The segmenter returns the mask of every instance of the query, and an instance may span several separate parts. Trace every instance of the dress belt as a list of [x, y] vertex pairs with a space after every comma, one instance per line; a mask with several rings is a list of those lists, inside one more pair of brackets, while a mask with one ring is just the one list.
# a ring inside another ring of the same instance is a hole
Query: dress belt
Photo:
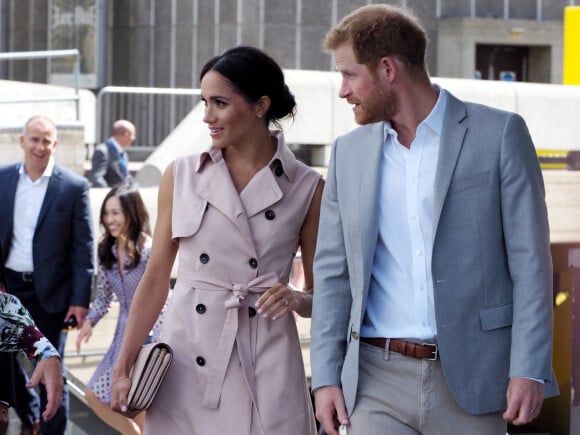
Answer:
[[5, 268], [6, 277], [12, 280], [19, 281], [26, 283], [33, 283], [34, 279], [33, 272], [29, 271], [31, 272], [25, 271], [26, 272], [15, 271], [11, 269], [7, 268]]
[[388, 350], [410, 357], [420, 359], [437, 360], [439, 356], [438, 351], [438, 345], [425, 343], [424, 344], [398, 339], [389, 339], [377, 337], [361, 337], [360, 341], [367, 343], [385, 350], [388, 339], [389, 345]]

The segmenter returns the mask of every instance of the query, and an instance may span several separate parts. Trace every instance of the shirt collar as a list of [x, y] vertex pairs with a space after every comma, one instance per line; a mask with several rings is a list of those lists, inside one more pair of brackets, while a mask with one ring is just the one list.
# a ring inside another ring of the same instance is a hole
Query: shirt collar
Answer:
[[[43, 173], [39, 179], [44, 178], [49, 178], [52, 174], [54, 169], [55, 163], [54, 158], [51, 156], [45, 169]], [[28, 175], [26, 174], [24, 162], [23, 161], [19, 168], [19, 175], [22, 176], [24, 175], [28, 177]]]
[[119, 154], [121, 154], [124, 152], [124, 148], [112, 137], [110, 137], [109, 140], [111, 144], [115, 147]]
[[433, 108], [429, 114], [419, 125], [423, 124], [431, 128], [439, 137], [441, 134], [442, 128], [447, 101], [447, 92], [441, 88], [437, 85], [433, 85], [433, 88], [438, 91], [438, 97], [436, 102]]
[[[426, 118], [417, 126], [418, 130], [423, 125], [431, 129], [437, 136], [441, 135], [444, 117], [448, 98], [446, 90], [435, 84], [432, 84], [433, 88], [438, 91], [438, 97], [434, 106]], [[385, 138], [389, 135], [397, 136], [397, 132], [393, 128], [390, 122], [384, 122], [384, 134]]]
[[[277, 147], [276, 151], [268, 165], [275, 172], [276, 168], [281, 166], [283, 173], [290, 181], [294, 180], [297, 168], [295, 163], [296, 159], [293, 153], [285, 144], [285, 140], [282, 132], [278, 130], [271, 130], [271, 136], [277, 140]], [[197, 172], [201, 172], [209, 160], [216, 163], [223, 159], [222, 151], [211, 146], [209, 148], [201, 153], [198, 160], [195, 165], [194, 170]]]

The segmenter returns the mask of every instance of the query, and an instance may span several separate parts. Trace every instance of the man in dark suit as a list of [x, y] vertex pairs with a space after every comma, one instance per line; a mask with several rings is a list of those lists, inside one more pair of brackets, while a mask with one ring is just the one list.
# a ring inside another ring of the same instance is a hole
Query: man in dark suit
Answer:
[[92, 161], [91, 179], [93, 187], [111, 187], [124, 181], [130, 177], [128, 167], [128, 156], [126, 150], [133, 142], [136, 136], [136, 130], [134, 125], [130, 122], [126, 120], [116, 120], [113, 125], [111, 135], [106, 142], [97, 146], [93, 154]]
[[[34, 116], [26, 122], [20, 141], [24, 154], [24, 162], [0, 167], [0, 239], [9, 291], [19, 298], [35, 320], [39, 328], [63, 356], [66, 336], [62, 331], [62, 324], [74, 316], [80, 326], [89, 307], [94, 268], [92, 224], [89, 199], [89, 186], [84, 178], [55, 163], [53, 156], [57, 145], [56, 127], [48, 117]], [[64, 434], [66, 430], [68, 407], [68, 391], [65, 390], [64, 399], [55, 417], [48, 422], [41, 422], [41, 432], [48, 434]], [[25, 390], [19, 381], [15, 386], [17, 404], [16, 409], [26, 405], [27, 395]], [[41, 408], [46, 407], [46, 390], [40, 387]]]

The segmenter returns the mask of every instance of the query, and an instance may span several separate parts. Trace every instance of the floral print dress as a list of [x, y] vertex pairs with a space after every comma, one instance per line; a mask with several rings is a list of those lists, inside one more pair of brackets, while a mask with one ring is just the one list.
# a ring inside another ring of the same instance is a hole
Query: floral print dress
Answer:
[[23, 350], [31, 361], [35, 359], [39, 361], [52, 356], [60, 357], [56, 349], [38, 329], [26, 308], [22, 304], [18, 298], [5, 292], [0, 287], [0, 351], [5, 352], [11, 352], [19, 350]]
[[[129, 268], [130, 260], [126, 257], [124, 271], [121, 273], [118, 267], [107, 269], [100, 263], [97, 276], [97, 292], [86, 318], [92, 322], [93, 328], [98, 322], [110, 309], [115, 296], [119, 303], [119, 310], [118, 319], [111, 345], [96, 369], [87, 385], [104, 404], [111, 404], [111, 384], [113, 367], [118, 355], [126, 325], [129, 309], [138, 284], [144, 272], [150, 256], [151, 244], [151, 238], [147, 236], [139, 263], [135, 268]], [[116, 244], [112, 248], [114, 256], [117, 258]]]

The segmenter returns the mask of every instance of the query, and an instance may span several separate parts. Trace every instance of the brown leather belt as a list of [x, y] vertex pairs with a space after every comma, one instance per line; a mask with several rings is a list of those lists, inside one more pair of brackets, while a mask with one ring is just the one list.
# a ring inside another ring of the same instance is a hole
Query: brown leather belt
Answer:
[[[424, 344], [398, 339], [389, 339], [389, 350], [409, 357], [420, 359], [437, 360], [439, 356], [438, 352], [438, 348], [436, 344]], [[387, 338], [361, 337], [361, 341], [383, 349], [385, 349]]]

